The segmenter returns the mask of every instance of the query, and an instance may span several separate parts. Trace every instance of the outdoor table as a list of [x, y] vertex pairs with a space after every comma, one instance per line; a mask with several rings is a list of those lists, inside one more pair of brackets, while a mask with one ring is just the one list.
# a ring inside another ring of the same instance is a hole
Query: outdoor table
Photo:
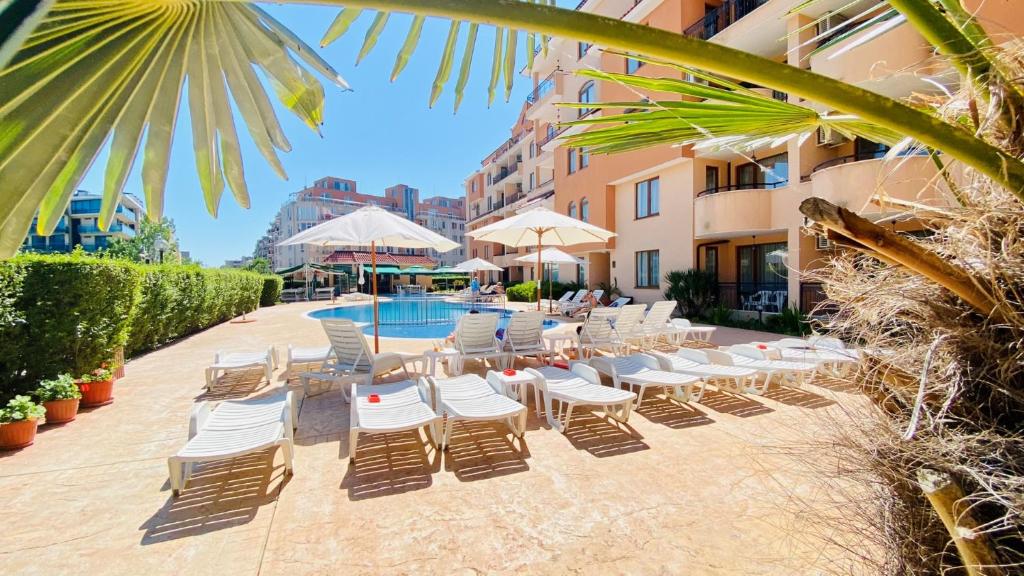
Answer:
[[553, 362], [556, 354], [560, 354], [565, 348], [567, 343], [570, 347], [576, 343], [578, 337], [577, 334], [571, 332], [569, 333], [543, 334], [543, 337], [547, 344]]
[[510, 376], [501, 371], [492, 371], [492, 374], [496, 375], [497, 380], [501, 383], [505, 394], [515, 399], [528, 406], [527, 393], [526, 389], [529, 385], [533, 385], [534, 392], [535, 410], [538, 417], [541, 416], [540, 390], [535, 377], [523, 370], [517, 370], [515, 374]]
[[429, 364], [429, 374], [432, 378], [436, 376], [436, 366], [438, 361], [448, 360], [449, 372], [452, 372], [452, 364], [458, 361], [459, 352], [453, 348], [443, 348], [439, 350], [427, 350], [423, 354]]

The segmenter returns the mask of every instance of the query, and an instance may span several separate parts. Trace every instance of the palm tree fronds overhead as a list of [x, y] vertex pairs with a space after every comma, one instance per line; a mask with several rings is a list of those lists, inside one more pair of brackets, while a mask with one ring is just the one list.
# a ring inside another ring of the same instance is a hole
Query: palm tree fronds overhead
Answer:
[[[143, 186], [150, 218], [161, 217], [170, 150], [182, 97], [189, 99], [196, 164], [207, 207], [215, 215], [226, 182], [239, 204], [249, 206], [232, 102], [260, 152], [283, 178], [285, 174], [275, 152], [290, 149], [259, 73], [268, 78], [279, 101], [315, 131], [323, 120], [324, 89], [314, 72], [347, 89], [344, 79], [294, 34], [255, 5], [230, 2], [153, 2], [149, 0], [57, 0], [0, 72], [0, 254], [11, 254], [22, 242], [38, 207], [38, 234], [51, 234], [74, 189], [102, 150], [109, 143], [100, 226], [107, 228], [136, 157], [141, 149]], [[17, 34], [4, 33], [0, 53], [5, 54]], [[4, 8], [5, 28], [8, 12], [27, 2], [17, 2]], [[182, 94], [187, 78], [188, 94]]]
[[564, 123], [563, 126], [586, 126], [592, 128], [565, 137], [566, 145], [587, 148], [594, 153], [615, 153], [663, 144], [695, 144], [702, 149], [728, 149], [742, 151], [778, 146], [793, 138], [806, 138], [816, 130], [835, 131], [849, 138], [859, 136], [894, 146], [904, 139], [901, 134], [850, 115], [824, 114], [808, 107], [777, 100], [731, 82], [693, 70], [686, 72], [715, 85], [668, 78], [652, 78], [587, 70], [578, 74], [591, 78], [617, 83], [644, 91], [674, 94], [690, 99], [626, 102], [584, 103], [564, 103], [561, 107], [599, 110], [603, 113]]

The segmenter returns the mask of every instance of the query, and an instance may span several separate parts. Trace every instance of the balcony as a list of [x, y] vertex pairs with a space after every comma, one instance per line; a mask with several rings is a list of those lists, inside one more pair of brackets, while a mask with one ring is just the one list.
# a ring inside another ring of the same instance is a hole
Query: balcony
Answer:
[[555, 89], [555, 72], [553, 72], [537, 85], [531, 93], [527, 95], [526, 102], [528, 106], [532, 106], [541, 100]]
[[787, 186], [788, 181], [776, 183], [736, 185], [709, 189], [699, 193], [694, 203], [695, 238], [725, 237], [772, 230], [772, 190]]
[[946, 203], [943, 193], [935, 186], [937, 169], [929, 157], [922, 155], [904, 156], [889, 160], [868, 155], [852, 155], [833, 159], [818, 165], [811, 174], [812, 195], [860, 213], [880, 213], [882, 208], [871, 202], [871, 197], [877, 194], [897, 199], [942, 206]]
[[707, 13], [699, 20], [683, 31], [684, 35], [700, 39], [707, 40], [711, 38], [734, 23], [768, 2], [768, 0], [725, 0], [722, 5]]

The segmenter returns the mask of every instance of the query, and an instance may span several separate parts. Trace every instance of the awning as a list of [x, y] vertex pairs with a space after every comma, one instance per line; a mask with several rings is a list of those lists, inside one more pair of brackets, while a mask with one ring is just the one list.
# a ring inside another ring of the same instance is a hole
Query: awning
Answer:
[[[392, 266], [377, 266], [376, 270], [377, 274], [387, 274], [398, 275], [402, 273], [398, 267]], [[371, 271], [371, 268], [369, 266], [365, 266], [366, 271]]]

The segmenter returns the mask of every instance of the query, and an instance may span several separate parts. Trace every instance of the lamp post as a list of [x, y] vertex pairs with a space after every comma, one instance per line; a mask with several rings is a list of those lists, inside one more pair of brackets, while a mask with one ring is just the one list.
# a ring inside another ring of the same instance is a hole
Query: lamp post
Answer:
[[155, 259], [157, 263], [162, 264], [163, 260], [164, 253], [170, 246], [167, 242], [163, 237], [157, 237], [154, 243], [153, 247], [156, 254], [156, 258]]

